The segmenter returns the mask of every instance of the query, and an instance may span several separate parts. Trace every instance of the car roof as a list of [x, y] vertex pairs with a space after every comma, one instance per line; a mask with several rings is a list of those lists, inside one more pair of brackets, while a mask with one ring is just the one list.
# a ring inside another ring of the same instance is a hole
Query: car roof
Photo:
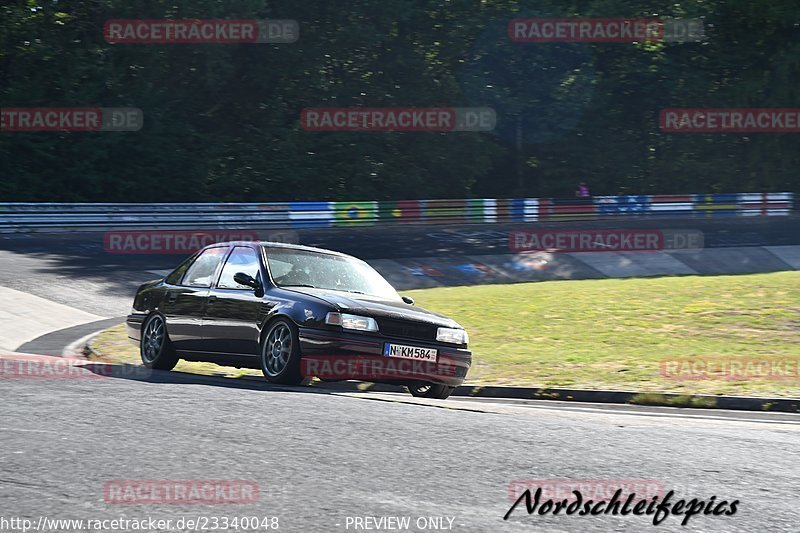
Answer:
[[259, 246], [265, 248], [279, 248], [299, 250], [340, 256], [345, 257], [352, 257], [350, 255], [335, 251], [326, 249], [301, 245], [259, 240], [254, 240], [250, 241], [228, 241], [215, 243], [207, 246], [203, 249], [222, 246], [233, 246], [237, 245], [248, 246]]

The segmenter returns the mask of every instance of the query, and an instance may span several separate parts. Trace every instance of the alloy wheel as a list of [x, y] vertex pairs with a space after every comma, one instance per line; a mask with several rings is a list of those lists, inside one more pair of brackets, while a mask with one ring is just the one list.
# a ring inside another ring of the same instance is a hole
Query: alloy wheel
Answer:
[[292, 333], [286, 324], [278, 323], [270, 332], [266, 341], [263, 346], [262, 357], [263, 367], [269, 376], [278, 376], [286, 367], [289, 361], [292, 351]]
[[165, 334], [164, 322], [161, 317], [155, 316], [149, 322], [145, 330], [142, 342], [142, 355], [144, 360], [149, 363], [155, 361], [161, 352], [164, 344]]

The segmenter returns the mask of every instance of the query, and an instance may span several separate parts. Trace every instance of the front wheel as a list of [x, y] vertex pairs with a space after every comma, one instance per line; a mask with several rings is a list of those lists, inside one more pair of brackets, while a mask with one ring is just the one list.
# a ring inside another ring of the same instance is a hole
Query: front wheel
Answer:
[[260, 358], [261, 369], [267, 381], [271, 383], [291, 385], [299, 385], [304, 381], [300, 373], [300, 358], [299, 339], [296, 327], [286, 319], [279, 319], [271, 324], [261, 343]]
[[422, 384], [418, 384], [408, 385], [407, 387], [412, 396], [439, 399], [445, 399], [449, 397], [456, 388], [444, 385], [426, 384]]
[[152, 369], [163, 370], [170, 370], [174, 368], [179, 360], [167, 334], [166, 322], [162, 316], [158, 314], [152, 314], [147, 320], [143, 328], [140, 346], [140, 353], [142, 361], [145, 367]]

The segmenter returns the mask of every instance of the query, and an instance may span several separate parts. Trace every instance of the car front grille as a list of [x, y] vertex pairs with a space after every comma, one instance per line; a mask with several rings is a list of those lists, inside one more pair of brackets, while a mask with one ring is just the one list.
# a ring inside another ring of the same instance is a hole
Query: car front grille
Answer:
[[438, 327], [434, 325], [425, 324], [393, 319], [378, 319], [379, 330], [384, 336], [430, 341], [435, 341]]

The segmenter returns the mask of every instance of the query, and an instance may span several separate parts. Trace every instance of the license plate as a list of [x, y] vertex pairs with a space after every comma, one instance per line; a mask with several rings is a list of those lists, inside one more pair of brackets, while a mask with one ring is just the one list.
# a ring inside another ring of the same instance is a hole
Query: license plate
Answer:
[[437, 361], [437, 349], [417, 347], [405, 345], [392, 344], [386, 343], [384, 349], [384, 356], [395, 357], [424, 361], [435, 362]]

